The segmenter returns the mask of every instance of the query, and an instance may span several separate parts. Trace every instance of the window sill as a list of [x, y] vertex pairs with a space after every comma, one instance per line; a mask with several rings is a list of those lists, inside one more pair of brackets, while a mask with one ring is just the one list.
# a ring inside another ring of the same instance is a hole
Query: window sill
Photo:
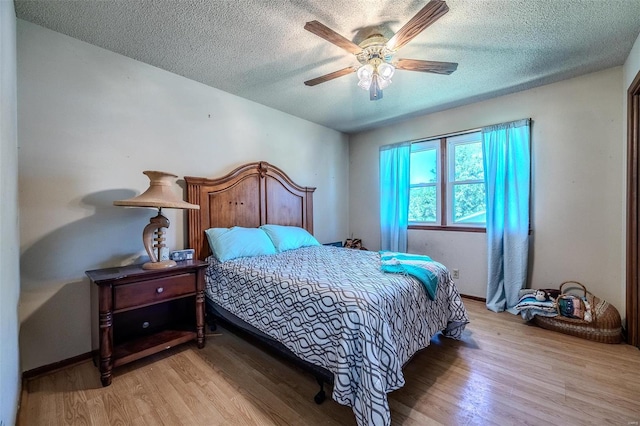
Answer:
[[[450, 226], [424, 225], [409, 225], [408, 228], [410, 230], [423, 230], [446, 231], [467, 232], [474, 233], [486, 233], [486, 228], [472, 227]], [[530, 227], [527, 235], [532, 235], [533, 231]]]
[[409, 225], [408, 228], [410, 230], [424, 230], [447, 231], [465, 232], [482, 233], [486, 233], [486, 227], [474, 227], [452, 226], [425, 225]]

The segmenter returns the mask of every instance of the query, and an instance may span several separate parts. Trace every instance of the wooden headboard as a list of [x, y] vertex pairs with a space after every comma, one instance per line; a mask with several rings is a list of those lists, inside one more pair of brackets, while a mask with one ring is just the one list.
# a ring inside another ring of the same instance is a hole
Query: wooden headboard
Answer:
[[185, 177], [187, 188], [187, 202], [200, 205], [200, 210], [188, 210], [188, 247], [194, 248], [196, 258], [203, 260], [211, 253], [204, 231], [209, 228], [238, 226], [247, 227], [257, 227], [264, 224], [299, 226], [313, 234], [313, 193], [316, 188], [299, 186], [295, 183], [280, 169], [266, 162], [254, 162], [240, 166], [225, 176], [213, 179], [196, 177]]

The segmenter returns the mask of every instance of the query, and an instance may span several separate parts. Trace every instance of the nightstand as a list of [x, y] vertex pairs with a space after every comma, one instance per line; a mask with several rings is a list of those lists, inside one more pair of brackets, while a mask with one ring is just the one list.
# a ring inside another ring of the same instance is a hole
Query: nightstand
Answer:
[[146, 270], [138, 265], [92, 270], [86, 272], [92, 283], [98, 286], [99, 296], [99, 367], [102, 385], [107, 386], [111, 384], [113, 368], [186, 342], [196, 340], [198, 348], [204, 347], [204, 269], [208, 263], [196, 260], [180, 261], [175, 267], [156, 270]]

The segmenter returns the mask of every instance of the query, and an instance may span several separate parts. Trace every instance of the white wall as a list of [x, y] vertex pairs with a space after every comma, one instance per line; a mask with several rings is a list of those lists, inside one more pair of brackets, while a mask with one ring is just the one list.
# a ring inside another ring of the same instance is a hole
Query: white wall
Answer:
[[16, 21], [13, 1], [0, 1], [0, 193], [2, 197], [0, 212], [0, 392], [0, 425], [14, 425], [19, 398], [20, 380], [20, 371], [18, 341], [18, 307], [20, 291], [19, 268], [19, 257], [16, 248], [19, 244], [18, 211], [18, 177], [17, 120], [16, 69]]
[[[114, 200], [128, 198], [146, 189], [148, 181], [142, 170], [162, 170], [181, 176], [219, 176], [246, 162], [265, 160], [283, 169], [298, 184], [317, 187], [314, 197], [314, 234], [323, 242], [342, 240], [348, 231], [348, 139], [346, 135], [243, 99], [18, 19], [19, 176], [20, 180], [22, 301], [21, 310], [21, 345], [23, 369], [28, 370], [87, 352], [92, 349], [91, 324], [97, 315], [91, 308], [89, 283], [84, 274], [85, 270], [132, 262], [143, 251], [140, 233], [153, 212], [145, 209], [127, 209], [111, 206]], [[172, 223], [168, 233], [168, 244], [173, 248], [182, 248], [185, 243], [185, 214], [181, 211], [165, 210]]]
[[[624, 191], [621, 184], [625, 167], [623, 156], [622, 67], [617, 67], [600, 72], [482, 102], [416, 118], [378, 130], [352, 135], [350, 142], [350, 233], [361, 238], [368, 248], [378, 249], [379, 245], [378, 147], [386, 144], [466, 130], [528, 117], [532, 118], [532, 181], [532, 239], [530, 285], [536, 288], [556, 287], [564, 280], [576, 280], [582, 282], [597, 295], [609, 300], [624, 314]], [[427, 254], [449, 267], [460, 269], [459, 287], [462, 293], [482, 297], [486, 297], [486, 234], [415, 230], [409, 232], [409, 250]]]

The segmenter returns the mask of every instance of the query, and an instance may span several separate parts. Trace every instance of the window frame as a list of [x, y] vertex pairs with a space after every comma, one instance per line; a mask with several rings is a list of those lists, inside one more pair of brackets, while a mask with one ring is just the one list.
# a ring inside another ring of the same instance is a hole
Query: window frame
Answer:
[[447, 179], [446, 183], [448, 196], [446, 205], [451, 207], [446, 218], [448, 226], [475, 228], [486, 228], [486, 218], [484, 222], [474, 222], [463, 224], [455, 223], [454, 214], [454, 210], [455, 196], [454, 189], [456, 185], [471, 184], [484, 184], [484, 179], [479, 179], [455, 180], [455, 149], [460, 146], [479, 143], [482, 149], [482, 137], [480, 132], [471, 132], [446, 138], [447, 150]]
[[[439, 143], [439, 153], [437, 187], [437, 195], [439, 191], [439, 201], [437, 209], [438, 218], [436, 223], [408, 221], [408, 229], [415, 229], [471, 232], [486, 233], [486, 222], [478, 225], [460, 224], [453, 223], [453, 188], [456, 183], [466, 183], [467, 181], [456, 182], [450, 179], [453, 169], [449, 162], [453, 163], [455, 159], [449, 149], [453, 145], [460, 145], [474, 142], [478, 140], [475, 134], [480, 133], [481, 129], [474, 129], [468, 131], [420, 140], [412, 142], [412, 154], [413, 152], [413, 145], [428, 142]], [[478, 183], [475, 179], [472, 183]], [[482, 143], [481, 136], [479, 141]]]
[[[436, 187], [436, 200], [442, 200], [442, 194], [443, 188], [442, 181], [442, 145], [439, 139], [429, 139], [427, 140], [419, 141], [411, 144], [411, 153], [435, 150], [436, 158], [436, 181], [433, 183], [409, 184], [410, 189], [420, 187]], [[436, 203], [436, 222], [410, 222], [408, 223], [422, 224], [428, 226], [442, 226], [442, 211], [443, 205], [441, 201]], [[415, 151], [413, 146], [417, 146], [421, 144]]]

